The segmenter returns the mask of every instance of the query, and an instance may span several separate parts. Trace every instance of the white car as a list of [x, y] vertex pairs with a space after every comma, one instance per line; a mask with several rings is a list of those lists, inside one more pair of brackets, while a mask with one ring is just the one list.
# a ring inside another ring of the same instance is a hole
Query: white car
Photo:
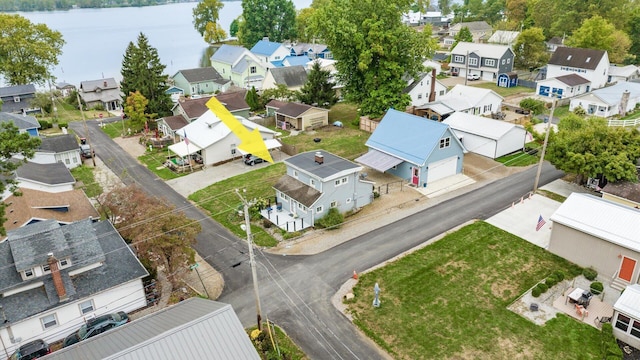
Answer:
[[478, 74], [473, 74], [471, 73], [467, 75], [467, 80], [473, 81], [476, 80], [480, 80], [480, 75]]

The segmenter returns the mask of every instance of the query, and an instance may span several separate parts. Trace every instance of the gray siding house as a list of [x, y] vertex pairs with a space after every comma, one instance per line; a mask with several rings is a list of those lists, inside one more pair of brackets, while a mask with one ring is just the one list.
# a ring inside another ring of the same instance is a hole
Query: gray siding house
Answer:
[[288, 172], [273, 186], [276, 191], [276, 209], [270, 208], [263, 211], [263, 215], [277, 225], [289, 231], [297, 231], [307, 227], [313, 226], [316, 220], [326, 215], [331, 208], [336, 208], [342, 213], [362, 207], [372, 202], [373, 198], [373, 183], [360, 179], [361, 166], [343, 158], [322, 150], [316, 150], [299, 154], [284, 160]]
[[505, 73], [513, 71], [513, 64], [515, 55], [511, 49], [506, 45], [490, 44], [484, 44], [464, 42], [459, 42], [451, 52], [451, 60], [450, 65], [452, 74], [459, 76], [467, 76], [467, 74], [478, 74], [482, 80], [491, 81], [496, 81], [499, 74]]
[[199, 68], [179, 70], [172, 78], [176, 86], [184, 90], [184, 95], [207, 94], [212, 94], [216, 92], [222, 92], [227, 90], [231, 84], [231, 81], [222, 77], [213, 67], [207, 67], [203, 68]]

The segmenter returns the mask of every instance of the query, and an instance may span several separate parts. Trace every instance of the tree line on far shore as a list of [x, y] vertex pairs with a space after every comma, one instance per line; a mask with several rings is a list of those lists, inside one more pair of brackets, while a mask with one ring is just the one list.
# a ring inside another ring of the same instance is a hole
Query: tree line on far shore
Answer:
[[99, 8], [122, 7], [134, 7], [158, 5], [171, 3], [194, 2], [194, 0], [0, 0], [0, 12], [22, 11], [20, 12], [38, 11], [69, 10], [73, 8]]

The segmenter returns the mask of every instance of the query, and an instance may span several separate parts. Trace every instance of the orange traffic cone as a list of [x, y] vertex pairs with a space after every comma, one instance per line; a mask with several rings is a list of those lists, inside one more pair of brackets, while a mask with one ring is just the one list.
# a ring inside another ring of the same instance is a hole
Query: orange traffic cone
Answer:
[[352, 278], [356, 280], [358, 280], [358, 275], [354, 269]]

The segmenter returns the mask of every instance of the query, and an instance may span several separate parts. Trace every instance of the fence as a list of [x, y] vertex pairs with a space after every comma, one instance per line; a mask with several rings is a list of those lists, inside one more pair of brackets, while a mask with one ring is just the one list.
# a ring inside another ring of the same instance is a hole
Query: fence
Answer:
[[380, 122], [379, 120], [373, 120], [366, 116], [361, 116], [360, 119], [359, 125], [361, 130], [373, 133]]
[[535, 89], [537, 86], [537, 82], [535, 81], [526, 80], [518, 78], [518, 85], [521, 86]]
[[640, 126], [640, 119], [631, 119], [629, 120], [608, 120], [608, 126], [613, 127], [635, 127]]
[[404, 190], [404, 186], [405, 180], [399, 180], [397, 181], [396, 181], [380, 185], [374, 188], [374, 192], [375, 191], [380, 195], [384, 195], [397, 191], [402, 191]]

